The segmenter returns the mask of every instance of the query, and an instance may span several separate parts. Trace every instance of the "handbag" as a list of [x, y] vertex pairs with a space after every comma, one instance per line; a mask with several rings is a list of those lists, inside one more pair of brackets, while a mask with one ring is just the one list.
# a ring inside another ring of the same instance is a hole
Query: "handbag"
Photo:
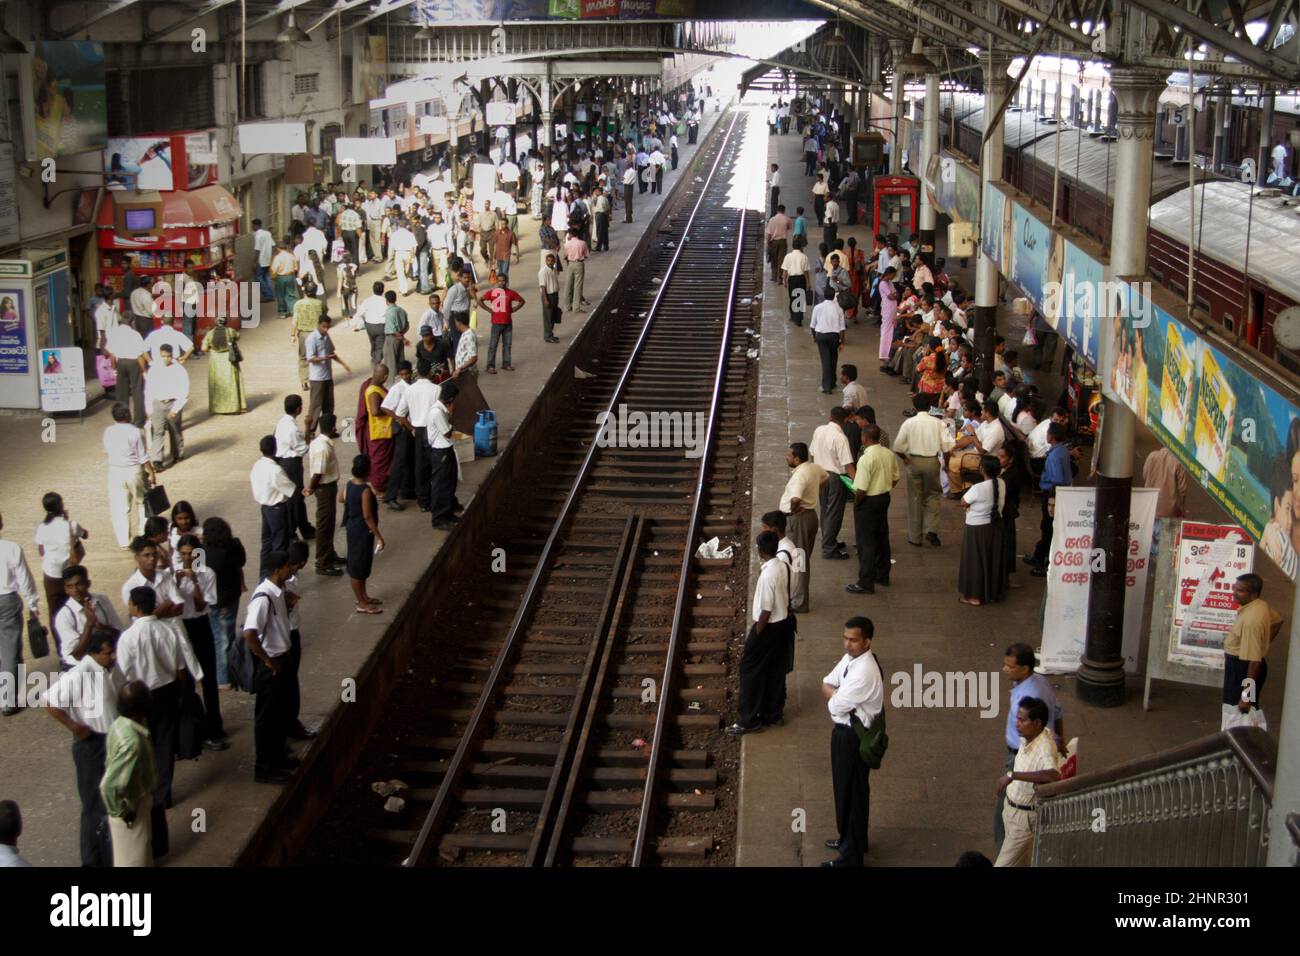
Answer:
[[[859, 739], [859, 756], [870, 769], [879, 769], [888, 747], [885, 712], [882, 705], [882, 711], [874, 718], [869, 726], [865, 726], [854, 712], [850, 714], [850, 723]], [[873, 651], [872, 656], [879, 668], [879, 661]]]
[[50, 655], [50, 649], [47, 629], [33, 613], [28, 619], [28, 637], [34, 660], [40, 660]]
[[146, 492], [144, 502], [147, 517], [152, 517], [165, 513], [171, 506], [164, 485], [155, 485]]
[[[256, 659], [241, 634], [227, 645], [226, 654], [227, 671], [232, 687], [237, 690], [250, 693], [253, 691], [253, 682]], [[254, 594], [249, 603], [261, 597], [267, 598], [270, 613], [274, 615], [274, 605], [265, 591]]]
[[858, 304], [857, 299], [850, 290], [842, 290], [836, 294], [836, 302], [843, 310], [850, 310], [856, 308]]
[[67, 566], [73, 566], [81, 564], [84, 560], [86, 554], [84, 545], [80, 538], [71, 533], [70, 527], [70, 553], [67, 562]]
[[239, 348], [237, 340], [231, 339], [229, 348], [230, 354], [230, 359], [232, 363], [237, 365], [242, 363], [243, 359], [242, 351]]

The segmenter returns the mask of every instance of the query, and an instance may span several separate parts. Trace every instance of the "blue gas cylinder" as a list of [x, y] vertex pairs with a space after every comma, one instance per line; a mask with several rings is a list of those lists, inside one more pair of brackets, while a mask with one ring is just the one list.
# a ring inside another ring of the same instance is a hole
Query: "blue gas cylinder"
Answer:
[[484, 410], [479, 412], [474, 431], [474, 444], [476, 457], [482, 457], [493, 456], [497, 454], [497, 424], [494, 411]]

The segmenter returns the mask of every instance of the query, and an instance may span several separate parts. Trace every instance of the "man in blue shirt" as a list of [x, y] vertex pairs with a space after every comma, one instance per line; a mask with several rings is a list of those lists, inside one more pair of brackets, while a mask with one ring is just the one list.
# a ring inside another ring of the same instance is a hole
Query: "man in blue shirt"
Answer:
[[1055, 491], [1058, 487], [1069, 487], [1072, 483], [1072, 472], [1069, 448], [1065, 443], [1067, 436], [1066, 427], [1058, 422], [1053, 422], [1048, 426], [1047, 436], [1048, 450], [1039, 484], [1042, 494], [1042, 516], [1040, 524], [1041, 536], [1032, 555], [1025, 558], [1025, 562], [1032, 566], [1031, 576], [1045, 577], [1047, 573], [1047, 563], [1053, 531]]
[[796, 214], [793, 225], [792, 238], [803, 236], [806, 242], [807, 236], [807, 220], [804, 214], [804, 207], [797, 207]]
[[[1004, 741], [1008, 751], [1006, 768], [1008, 772], [1012, 770], [1020, 742], [1020, 736], [1016, 728], [1016, 714], [1021, 700], [1028, 696], [1044, 701], [1050, 713], [1058, 750], [1064, 755], [1066, 746], [1061, 709], [1052, 686], [1045, 676], [1034, 671], [1038, 663], [1031, 645], [1016, 642], [1006, 648], [1001, 673], [1011, 681], [1008, 712], [1004, 730]], [[995, 812], [994, 829], [996, 847], [1000, 851], [1004, 837], [1002, 814], [1005, 798], [1005, 789], [999, 795]]]

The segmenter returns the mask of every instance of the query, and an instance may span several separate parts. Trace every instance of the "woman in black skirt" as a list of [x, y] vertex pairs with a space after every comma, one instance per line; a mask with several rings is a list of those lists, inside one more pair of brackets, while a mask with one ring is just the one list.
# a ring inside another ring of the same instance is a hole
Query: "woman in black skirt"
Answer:
[[966, 511], [966, 524], [961, 556], [958, 585], [961, 602], [975, 606], [1004, 598], [1006, 585], [1002, 523], [1002, 511], [1006, 501], [1005, 481], [999, 476], [1001, 467], [996, 456], [986, 455], [981, 458], [980, 471], [984, 480], [974, 485], [962, 496], [961, 505]]
[[344, 506], [342, 520], [347, 540], [346, 568], [356, 600], [356, 612], [366, 614], [380, 614], [382, 601], [368, 596], [365, 584], [371, 573], [374, 555], [383, 549], [385, 542], [378, 528], [377, 496], [368, 481], [372, 464], [368, 455], [362, 454], [354, 458], [351, 472], [352, 478], [344, 487], [339, 499]]

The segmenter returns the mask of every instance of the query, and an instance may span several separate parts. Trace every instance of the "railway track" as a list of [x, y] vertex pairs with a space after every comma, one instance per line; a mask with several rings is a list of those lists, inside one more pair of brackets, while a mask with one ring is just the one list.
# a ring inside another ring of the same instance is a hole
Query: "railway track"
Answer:
[[689, 184], [646, 255], [606, 300], [616, 321], [594, 377], [575, 382], [575, 401], [524, 498], [521, 516], [472, 571], [474, 601], [459, 630], [459, 657], [437, 677], [435, 695], [423, 712], [428, 731], [402, 735], [390, 767], [403, 784], [407, 828], [371, 827], [366, 833], [408, 866], [489, 863], [503, 865], [640, 864], [675, 859], [705, 859], [720, 836], [708, 828], [719, 805], [717, 754], [727, 699], [730, 643], [745, 605], [745, 561], [696, 559], [697, 542], [718, 535], [732, 539], [748, 527], [746, 424], [751, 413], [747, 327], [762, 280], [762, 218], [733, 204], [748, 113], [735, 113], [706, 174]]

